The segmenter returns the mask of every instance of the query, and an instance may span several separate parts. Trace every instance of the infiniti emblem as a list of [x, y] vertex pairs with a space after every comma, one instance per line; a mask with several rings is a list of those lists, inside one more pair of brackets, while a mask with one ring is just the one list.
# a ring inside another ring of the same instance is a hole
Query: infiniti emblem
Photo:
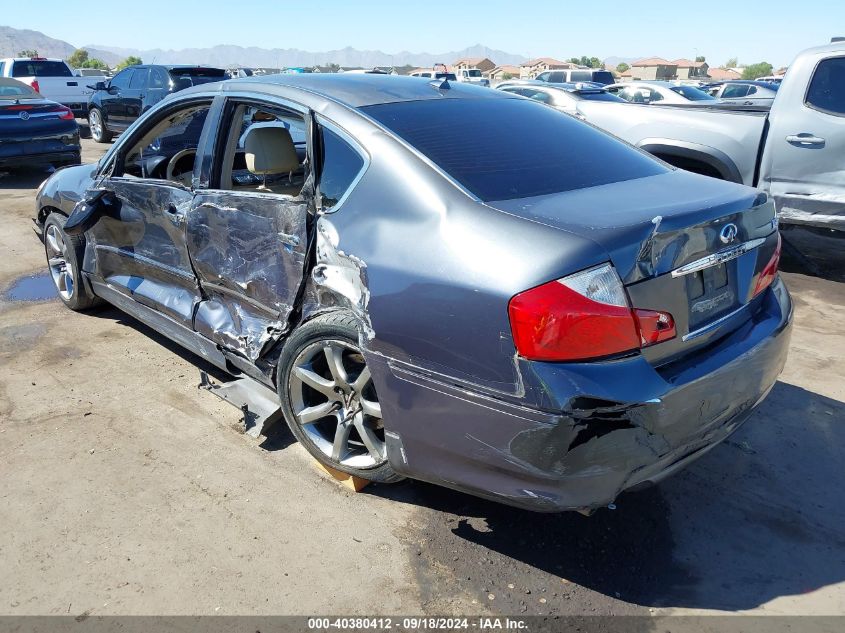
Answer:
[[19, 116], [22, 120], [26, 121], [27, 120], [30, 118], [30, 114], [29, 113], [25, 111], [21, 111], [19, 114]]
[[725, 244], [729, 244], [735, 240], [738, 233], [738, 229], [736, 225], [731, 223], [725, 225], [722, 229], [720, 233], [720, 240]]

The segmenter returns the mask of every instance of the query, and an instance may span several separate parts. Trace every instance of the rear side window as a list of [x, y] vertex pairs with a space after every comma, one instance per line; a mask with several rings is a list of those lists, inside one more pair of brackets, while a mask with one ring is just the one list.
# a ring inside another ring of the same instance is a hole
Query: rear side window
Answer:
[[324, 209], [332, 208], [340, 201], [349, 189], [364, 166], [364, 160], [359, 153], [337, 134], [324, 127], [322, 131], [321, 156], [322, 171], [320, 176], [319, 189], [321, 205]]
[[748, 85], [727, 85], [724, 90], [722, 94], [722, 98], [740, 98], [746, 96], [748, 93]]
[[146, 82], [148, 71], [148, 69], [136, 69], [133, 74], [129, 85], [129, 89], [141, 89], [145, 88], [147, 81]]
[[607, 71], [594, 71], [592, 81], [605, 85], [609, 85], [614, 83], [614, 78], [611, 72]]
[[361, 109], [427, 157], [456, 181], [481, 200], [488, 201], [530, 197], [590, 187], [660, 174], [668, 170], [662, 164], [611, 136], [573, 118], [529, 100], [505, 98], [427, 100], [366, 106]]
[[182, 88], [220, 81], [226, 79], [225, 71], [223, 69], [211, 68], [174, 68], [169, 71], [171, 76], [176, 84]]
[[593, 76], [591, 71], [571, 71], [570, 76], [570, 82], [578, 82], [591, 81]]
[[164, 69], [156, 67], [150, 68], [150, 76], [149, 87], [152, 89], [163, 89], [169, 87], [169, 77]]
[[13, 61], [12, 72], [12, 77], [28, 77], [32, 76], [39, 77], [72, 77], [73, 75], [69, 67], [63, 62], [59, 61], [37, 60], [30, 60], [26, 61]]
[[829, 113], [839, 115], [845, 115], [845, 57], [827, 59], [820, 62], [815, 71], [807, 93], [806, 102], [808, 106]]

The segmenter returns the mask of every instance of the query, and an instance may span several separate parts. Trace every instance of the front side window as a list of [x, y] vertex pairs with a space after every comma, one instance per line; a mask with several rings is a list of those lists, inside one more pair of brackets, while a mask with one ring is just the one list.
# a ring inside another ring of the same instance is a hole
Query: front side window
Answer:
[[122, 175], [128, 177], [152, 179], [174, 182], [186, 186], [191, 186], [194, 165], [204, 124], [211, 104], [196, 104], [166, 115], [150, 128], [126, 153], [123, 164]]
[[826, 59], [819, 63], [814, 73], [807, 93], [806, 104], [812, 108], [836, 115], [845, 115], [845, 57]]
[[384, 104], [362, 107], [362, 111], [409, 144], [479, 199], [489, 201], [524, 198], [590, 187], [665, 173], [669, 168], [604, 132], [532, 101], [502, 96], [498, 98], [476, 99], [435, 99]]
[[130, 68], [131, 69], [126, 69], [120, 72], [111, 79], [108, 86], [121, 89], [128, 88], [134, 71]]
[[321, 149], [320, 153], [322, 169], [320, 176], [319, 191], [321, 207], [326, 210], [335, 206], [343, 197], [352, 185], [364, 166], [364, 160], [358, 152], [339, 135], [324, 126], [321, 131]]
[[536, 80], [540, 81], [549, 82], [550, 80], [551, 73], [547, 72], [544, 72], [537, 75]]

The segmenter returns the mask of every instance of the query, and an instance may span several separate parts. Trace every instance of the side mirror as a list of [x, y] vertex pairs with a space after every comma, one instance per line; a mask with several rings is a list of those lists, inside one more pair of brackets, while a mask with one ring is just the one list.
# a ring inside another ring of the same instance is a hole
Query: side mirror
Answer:
[[64, 232], [69, 235], [79, 235], [92, 228], [103, 215], [117, 212], [120, 208], [120, 202], [113, 192], [106, 190], [98, 190], [90, 193], [75, 206], [64, 227]]
[[87, 86], [89, 88], [96, 91], [103, 91], [107, 90], [107, 88], [106, 83], [102, 81], [97, 81], [92, 87], [91, 85]]

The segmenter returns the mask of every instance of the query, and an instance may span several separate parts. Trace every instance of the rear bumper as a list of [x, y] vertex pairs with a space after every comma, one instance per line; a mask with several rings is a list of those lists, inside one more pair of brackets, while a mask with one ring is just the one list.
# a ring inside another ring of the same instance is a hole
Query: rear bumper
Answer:
[[81, 164], [81, 151], [78, 147], [76, 150], [70, 149], [66, 151], [55, 152], [51, 152], [5, 155], [0, 153], [0, 167], [13, 167], [38, 166], [50, 164], [55, 165], [72, 165]]
[[655, 369], [640, 356], [603, 363], [566, 364], [520, 362], [524, 392], [543, 390], [541, 400], [568, 403], [562, 407], [540, 410], [467, 388], [404, 364], [374, 358], [370, 364], [382, 387], [378, 390], [387, 427], [388, 459], [399, 473], [538, 512], [605, 507], [624, 490], [660, 480], [690, 463], [734, 432], [750, 415], [772, 388], [786, 361], [791, 331], [792, 301], [779, 278], [766, 293], [758, 313], [741, 327], [694, 358], [668, 368]]

